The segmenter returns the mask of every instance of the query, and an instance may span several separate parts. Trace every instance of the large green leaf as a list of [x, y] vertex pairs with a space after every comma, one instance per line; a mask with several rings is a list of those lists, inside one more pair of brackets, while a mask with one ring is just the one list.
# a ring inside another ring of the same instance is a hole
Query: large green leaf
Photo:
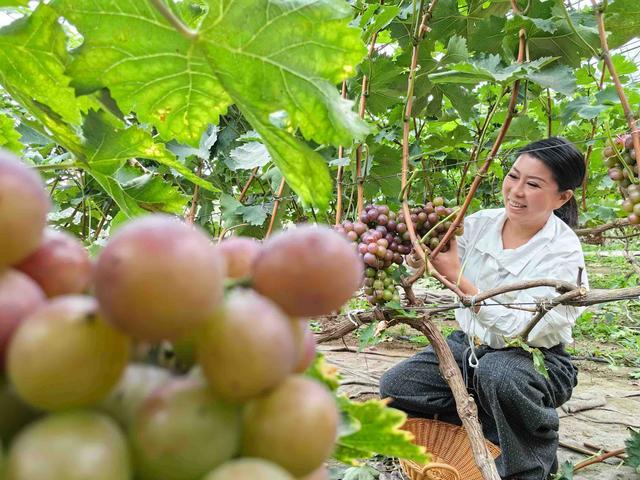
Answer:
[[115, 174], [115, 178], [121, 186], [124, 192], [146, 210], [155, 211], [160, 211], [180, 215], [184, 213], [189, 197], [185, 195], [174, 185], [166, 181], [159, 175], [155, 175], [151, 173], [144, 173], [135, 168], [124, 166]]
[[347, 25], [353, 14], [348, 4], [340, 0], [278, 0], [209, 0], [210, 11], [201, 26], [199, 43], [206, 51], [211, 68], [234, 101], [249, 109], [264, 122], [268, 122], [271, 114], [281, 111], [286, 112], [291, 126], [300, 128], [305, 138], [321, 143], [347, 144], [355, 137], [361, 137], [369, 131], [357, 114], [351, 110], [352, 103], [341, 98], [335, 85], [356, 73], [355, 68], [366, 52], [358, 30]]
[[445, 39], [450, 37], [455, 34], [465, 37], [471, 36], [486, 17], [503, 15], [510, 10], [510, 0], [495, 0], [488, 2], [477, 0], [468, 1], [464, 0], [439, 0], [434, 10], [433, 17], [429, 24], [433, 37], [440, 39]]
[[[545, 57], [557, 57], [560, 62], [578, 68], [582, 60], [593, 56], [600, 44], [598, 33], [593, 15], [581, 12], [566, 12], [561, 0], [532, 0], [526, 15], [517, 15], [507, 21], [505, 27], [504, 46], [515, 55], [518, 48], [518, 32], [523, 27], [526, 32], [529, 58], [534, 59]], [[571, 26], [566, 17], [568, 15]]]
[[0, 82], [15, 99], [24, 103], [35, 101], [49, 109], [67, 123], [78, 126], [81, 122], [81, 112], [73, 89], [69, 86], [70, 78], [64, 75], [66, 55], [66, 38], [60, 25], [57, 21], [57, 14], [50, 6], [42, 4], [32, 14], [14, 22], [0, 30]]
[[121, 210], [128, 218], [143, 215], [146, 211], [141, 207], [140, 207], [136, 199], [126, 193], [118, 181], [111, 176], [93, 170], [89, 168], [87, 171], [96, 181], [105, 192], [111, 197]]
[[184, 37], [148, 3], [135, 0], [58, 0], [55, 5], [81, 32], [85, 40], [71, 69], [75, 83], [83, 92], [107, 86], [123, 111], [135, 111], [139, 119], [153, 124], [165, 139], [175, 138], [181, 143], [196, 145], [209, 123], [217, 123], [218, 117], [232, 103], [237, 104], [263, 138], [275, 162], [283, 172], [288, 182], [304, 201], [323, 207], [327, 205], [331, 192], [331, 182], [324, 160], [292, 135], [297, 127], [307, 139], [321, 143], [348, 144], [356, 137], [362, 137], [369, 129], [352, 109], [352, 103], [341, 98], [335, 85], [355, 73], [355, 66], [366, 52], [359, 31], [348, 25], [352, 10], [341, 0], [258, 0], [207, 0], [208, 12], [200, 21], [192, 40]]
[[1, 8], [24, 7], [28, 5], [28, 0], [0, 0], [0, 8]]
[[608, 4], [605, 16], [605, 23], [606, 29], [610, 32], [608, 36], [609, 48], [617, 48], [632, 39], [640, 37], [640, 3], [636, 0], [616, 0]]
[[209, 123], [217, 123], [219, 115], [223, 114], [232, 102], [216, 77], [212, 74], [202, 53], [195, 45], [180, 34], [145, 0], [61, 0], [55, 4], [59, 11], [75, 25], [84, 36], [84, 43], [79, 49], [70, 70], [75, 86], [82, 92], [88, 92], [107, 86], [123, 112], [135, 111], [139, 120], [153, 124], [163, 139], [196, 146]]
[[333, 456], [338, 460], [347, 463], [352, 463], [359, 459], [368, 458], [374, 454], [379, 454], [425, 462], [428, 458], [424, 452], [424, 447], [419, 447], [411, 442], [412, 437], [410, 433], [400, 428], [406, 420], [406, 414], [398, 410], [390, 408], [381, 400], [371, 400], [364, 402], [353, 402], [345, 397], [339, 397], [338, 401], [341, 409], [348, 417], [351, 423], [349, 433], [338, 438]]
[[120, 129], [104, 120], [105, 116], [90, 112], [84, 125], [84, 132], [86, 139], [82, 156], [93, 170], [109, 176], [117, 171], [128, 159], [133, 158], [149, 159], [173, 169], [190, 181], [210, 191], [218, 192], [220, 190], [196, 175], [183, 164], [179, 162], [171, 152], [161, 143], [157, 143], [149, 133], [136, 126]]
[[0, 147], [7, 149], [15, 153], [19, 154], [23, 151], [23, 146], [20, 140], [21, 135], [15, 130], [13, 119], [0, 113]]
[[509, 65], [503, 65], [499, 56], [491, 54], [492, 55], [482, 55], [468, 61], [448, 66], [446, 70], [429, 75], [429, 80], [433, 83], [450, 83], [475, 84], [486, 81], [493, 81], [505, 83], [511, 82], [517, 79], [527, 78], [531, 73], [536, 72], [553, 62], [554, 58], [547, 57], [538, 59], [534, 61], [525, 63], [513, 63]]

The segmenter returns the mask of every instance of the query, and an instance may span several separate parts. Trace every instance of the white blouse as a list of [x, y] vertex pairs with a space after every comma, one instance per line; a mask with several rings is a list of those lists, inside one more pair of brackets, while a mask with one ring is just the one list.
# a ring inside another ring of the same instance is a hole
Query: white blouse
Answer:
[[[515, 249], [503, 249], [502, 230], [506, 217], [504, 208], [480, 211], [464, 219], [464, 234], [457, 238], [463, 275], [482, 292], [492, 288], [521, 281], [539, 279], [557, 279], [577, 284], [579, 267], [583, 268], [581, 280], [584, 287], [588, 287], [584, 258], [579, 239], [569, 226], [556, 216], [552, 214], [543, 228], [525, 244]], [[505, 344], [504, 338], [514, 338], [525, 328], [533, 316], [533, 312], [509, 308], [500, 304], [512, 303], [525, 304], [521, 307], [535, 308], [536, 299], [556, 297], [558, 294], [553, 287], [539, 287], [503, 294], [486, 301], [477, 314], [473, 314], [471, 308], [456, 309], [455, 316], [462, 330], [469, 335], [478, 337], [483, 343], [494, 348], [502, 348]], [[529, 334], [528, 343], [536, 347], [551, 347], [561, 343], [566, 344], [572, 343], [572, 328], [577, 318], [585, 308], [579, 307], [557, 306], [547, 313]]]

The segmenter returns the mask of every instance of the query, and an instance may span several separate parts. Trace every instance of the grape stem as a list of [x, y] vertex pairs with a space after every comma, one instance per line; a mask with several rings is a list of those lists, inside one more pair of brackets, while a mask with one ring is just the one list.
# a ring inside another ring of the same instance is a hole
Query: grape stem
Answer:
[[[336, 181], [337, 190], [336, 195], [336, 209], [335, 224], [336, 226], [340, 224], [342, 218], [343, 208], [343, 177], [344, 167], [341, 165], [338, 166]], [[347, 97], [346, 80], [342, 82], [341, 96], [344, 100]], [[338, 154], [339, 164], [342, 159], [344, 155], [344, 146], [340, 145], [338, 148]]]
[[[516, 80], [513, 85], [510, 99], [508, 107], [507, 115], [490, 152], [481, 168], [477, 173], [463, 204], [456, 217], [436, 248], [431, 253], [430, 258], [435, 259], [442, 249], [449, 241], [460, 224], [477, 190], [482, 179], [486, 174], [491, 164], [502, 144], [516, 112], [516, 108], [520, 86], [520, 80]], [[523, 63], [527, 47], [526, 32], [522, 27], [519, 32], [519, 47], [517, 63]], [[514, 1], [513, 6], [517, 8]], [[513, 12], [518, 14], [518, 11]]]
[[421, 238], [421, 242], [425, 242], [427, 238], [431, 236], [431, 234], [435, 231], [438, 226], [444, 223], [449, 220], [454, 216], [455, 216], [458, 210], [458, 207], [455, 207], [453, 212], [442, 219], [435, 225]]
[[[356, 171], [357, 193], [357, 211], [358, 213], [362, 211], [364, 202], [364, 194], [363, 190], [364, 186], [364, 177], [362, 174], [362, 152], [363, 144], [361, 143], [357, 146], [356, 153]], [[362, 78], [360, 99], [359, 106], [359, 114], [360, 118], [364, 119], [366, 108], [366, 99], [369, 93], [369, 77], [371, 76], [364, 73]], [[372, 35], [369, 44], [367, 60], [370, 60], [375, 50], [375, 46], [378, 34], [378, 30], [375, 30]], [[380, 7], [384, 4], [383, 0], [380, 1]]]
[[638, 128], [635, 117], [625, 93], [616, 70], [612, 61], [608, 45], [603, 13], [606, 6], [606, 1], [602, 6], [598, 6], [597, 0], [590, 0], [593, 5], [598, 26], [599, 35], [602, 49], [602, 57], [612, 78], [614, 85], [622, 106], [632, 137], [634, 150], [636, 154], [640, 153], [640, 131]]

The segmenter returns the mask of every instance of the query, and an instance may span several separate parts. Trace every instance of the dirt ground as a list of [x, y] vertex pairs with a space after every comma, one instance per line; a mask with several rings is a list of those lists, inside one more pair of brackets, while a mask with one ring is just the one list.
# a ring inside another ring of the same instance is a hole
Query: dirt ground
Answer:
[[[558, 410], [561, 421], [560, 433], [561, 447], [558, 454], [560, 463], [567, 461], [575, 464], [590, 457], [584, 453], [578, 453], [574, 449], [612, 450], [624, 447], [624, 442], [629, 436], [628, 427], [640, 427], [640, 381], [631, 379], [627, 368], [619, 368], [614, 371], [605, 365], [587, 361], [575, 361], [580, 370], [579, 383], [570, 402]], [[357, 340], [350, 334], [343, 340], [336, 340], [321, 344], [318, 349], [326, 355], [328, 361], [338, 368], [343, 378], [340, 390], [353, 399], [364, 400], [377, 397], [379, 378], [385, 370], [419, 349], [409, 342], [393, 340], [357, 352]], [[621, 459], [611, 459], [604, 462], [588, 466], [574, 474], [575, 480], [630, 480], [640, 478], [632, 469], [621, 464]], [[380, 475], [379, 480], [395, 480], [406, 479], [395, 462], [388, 461], [379, 465]], [[568, 413], [570, 409], [580, 410]]]

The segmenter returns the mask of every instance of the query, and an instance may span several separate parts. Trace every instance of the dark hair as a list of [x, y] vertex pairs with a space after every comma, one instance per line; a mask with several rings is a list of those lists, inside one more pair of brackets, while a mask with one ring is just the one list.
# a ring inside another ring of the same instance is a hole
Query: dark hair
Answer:
[[[517, 156], [527, 154], [543, 162], [551, 171], [560, 191], [574, 190], [582, 184], [586, 171], [584, 156], [573, 143], [561, 137], [552, 137], [533, 142], [522, 148], [517, 152]], [[578, 226], [578, 208], [574, 195], [573, 197], [553, 213], [571, 227]]]

